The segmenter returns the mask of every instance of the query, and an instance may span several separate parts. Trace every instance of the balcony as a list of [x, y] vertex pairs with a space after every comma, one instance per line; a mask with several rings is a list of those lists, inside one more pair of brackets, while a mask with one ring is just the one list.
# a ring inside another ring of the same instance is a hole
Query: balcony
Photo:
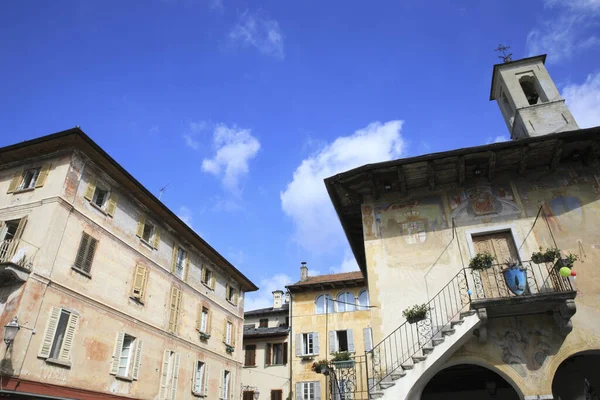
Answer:
[[8, 286], [26, 281], [33, 266], [33, 262], [38, 250], [37, 247], [21, 239], [0, 240], [0, 286]]

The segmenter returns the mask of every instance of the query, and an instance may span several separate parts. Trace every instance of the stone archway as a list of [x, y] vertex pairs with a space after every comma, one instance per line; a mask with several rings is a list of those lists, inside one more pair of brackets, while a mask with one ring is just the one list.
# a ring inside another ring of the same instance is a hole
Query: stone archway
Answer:
[[554, 400], [600, 400], [600, 351], [588, 351], [573, 355], [563, 361], [557, 369], [552, 382], [552, 389]]
[[520, 397], [510, 383], [497, 373], [487, 368], [472, 364], [459, 364], [444, 369], [438, 372], [427, 384], [423, 390], [421, 396], [421, 400], [484, 400], [488, 399], [501, 400], [519, 400]]

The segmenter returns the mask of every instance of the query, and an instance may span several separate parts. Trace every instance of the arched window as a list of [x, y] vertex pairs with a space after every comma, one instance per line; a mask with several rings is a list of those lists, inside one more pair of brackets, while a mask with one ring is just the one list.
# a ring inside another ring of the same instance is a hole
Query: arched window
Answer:
[[325, 304], [326, 299], [328, 303], [327, 306], [327, 312], [332, 314], [335, 310], [334, 309], [334, 303], [333, 298], [328, 294], [324, 294], [326, 295], [321, 295], [316, 298], [315, 303], [315, 313], [318, 314], [324, 314], [326, 309]]
[[537, 80], [533, 77], [529, 76], [524, 76], [518, 80], [529, 104], [532, 105], [547, 101], [547, 99], [541, 98], [538, 88]]
[[337, 311], [340, 312], [347, 312], [354, 311], [355, 309], [355, 299], [352, 293], [348, 292], [343, 292], [338, 295], [337, 300]]
[[368, 291], [364, 290], [359, 293], [358, 300], [358, 310], [367, 310], [369, 306], [369, 300]]

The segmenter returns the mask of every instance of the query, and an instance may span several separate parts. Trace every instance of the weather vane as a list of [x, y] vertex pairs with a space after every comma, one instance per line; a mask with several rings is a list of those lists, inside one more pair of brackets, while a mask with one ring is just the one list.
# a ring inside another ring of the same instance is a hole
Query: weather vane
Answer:
[[501, 44], [499, 44], [498, 48], [495, 49], [495, 51], [500, 52], [502, 52], [503, 55], [498, 57], [503, 60], [504, 63], [511, 62], [512, 60], [511, 55], [512, 57], [512, 53], [506, 53], [507, 50], [510, 49], [510, 46], [505, 46]]

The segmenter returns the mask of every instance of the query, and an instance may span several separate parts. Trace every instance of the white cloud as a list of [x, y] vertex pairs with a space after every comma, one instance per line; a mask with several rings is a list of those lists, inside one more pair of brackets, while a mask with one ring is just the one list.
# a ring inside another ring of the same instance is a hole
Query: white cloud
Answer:
[[566, 101], [566, 103], [574, 117], [580, 128], [584, 128], [600, 126], [600, 72], [588, 75], [587, 79], [581, 85], [573, 84], [569, 84], [563, 88], [562, 94]]
[[314, 154], [302, 161], [293, 174], [293, 178], [284, 191], [280, 193], [282, 209], [293, 220], [295, 227], [294, 240], [306, 250], [316, 253], [332, 250], [343, 241], [342, 229], [333, 209], [322, 179], [365, 164], [398, 158], [404, 154], [405, 146], [401, 133], [402, 121], [397, 120], [384, 123], [374, 122], [348, 136], [340, 137]]
[[281, 290], [286, 291], [285, 286], [294, 282], [290, 276], [286, 274], [281, 273], [267, 279], [262, 279], [258, 285], [260, 290], [256, 292], [249, 293], [246, 295], [244, 307], [245, 311], [248, 311], [262, 308], [271, 307], [273, 304], [272, 292], [276, 290]]
[[508, 141], [511, 139], [508, 136], [504, 135], [499, 135], [494, 138], [490, 137], [488, 137], [486, 144], [496, 143]]
[[177, 216], [191, 228], [192, 228], [193, 213], [192, 212], [188, 207], [184, 206], [180, 206]]
[[600, 9], [600, 0], [546, 0], [545, 3], [548, 8], [555, 8], [557, 17], [543, 19], [541, 25], [529, 32], [526, 43], [526, 52], [529, 57], [545, 53], [548, 54], [548, 62], [558, 62], [571, 57], [581, 51], [600, 45], [600, 38], [595, 35]]
[[358, 271], [359, 269], [358, 265], [354, 256], [352, 252], [349, 249], [344, 252], [344, 257], [341, 264], [339, 266], [330, 268], [331, 273], [342, 273], [347, 272]]
[[190, 122], [188, 128], [188, 132], [182, 135], [186, 145], [194, 150], [199, 150], [200, 143], [196, 139], [197, 134], [207, 129], [210, 125], [205, 121], [200, 121], [198, 122]]
[[209, 6], [211, 10], [216, 11], [222, 11], [224, 10], [224, 6], [222, 0], [209, 0]]
[[230, 40], [235, 43], [240, 43], [245, 46], [250, 46], [255, 48], [263, 54], [271, 56], [280, 59], [284, 59], [284, 39], [277, 21], [269, 18], [259, 11], [254, 13], [246, 11], [240, 15], [236, 24], [229, 34]]
[[186, 146], [187, 146], [195, 150], [197, 150], [199, 147], [199, 142], [190, 134], [184, 134], [183, 137], [185, 141]]
[[261, 146], [259, 141], [252, 135], [250, 129], [246, 129], [238, 128], [234, 126], [230, 128], [223, 124], [217, 124], [214, 131], [213, 140], [216, 152], [215, 157], [202, 160], [202, 170], [218, 176], [222, 174], [222, 182], [224, 186], [234, 192], [238, 192], [238, 184], [240, 177], [247, 174], [249, 170], [249, 161], [256, 156]]

